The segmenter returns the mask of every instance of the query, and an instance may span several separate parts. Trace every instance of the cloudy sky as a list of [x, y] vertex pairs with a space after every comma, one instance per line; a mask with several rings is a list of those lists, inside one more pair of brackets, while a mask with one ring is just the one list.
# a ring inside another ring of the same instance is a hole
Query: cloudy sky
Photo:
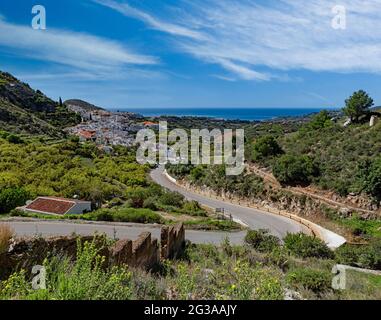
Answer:
[[[381, 0], [145, 0], [41, 0], [37, 2], [46, 8], [46, 30], [32, 29], [32, 8], [37, 1], [23, 0], [1, 0], [0, 5], [0, 69], [10, 72], [56, 99], [81, 98], [102, 106], [113, 108], [174, 108], [301, 107], [341, 107], [345, 98], [357, 89], [367, 90], [381, 105]], [[346, 10], [346, 28], [333, 28], [332, 21], [343, 23], [335, 18], [337, 8]]]

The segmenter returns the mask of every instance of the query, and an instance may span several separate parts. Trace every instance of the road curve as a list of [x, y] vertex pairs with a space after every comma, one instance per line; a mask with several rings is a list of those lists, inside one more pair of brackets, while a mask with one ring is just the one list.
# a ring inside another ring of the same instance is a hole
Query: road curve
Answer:
[[[64, 220], [55, 220], [49, 221], [45, 220], [33, 219], [22, 220], [16, 219], [0, 220], [0, 223], [5, 223], [12, 227], [12, 228], [18, 236], [42, 236], [46, 237], [59, 236], [68, 236], [74, 234], [85, 236], [92, 236], [96, 232], [106, 235], [111, 238], [136, 240], [142, 232], [150, 232], [154, 238], [160, 239], [160, 225], [148, 225], [128, 223], [113, 223], [91, 222], [82, 222], [78, 221], [68, 222]], [[242, 244], [246, 233], [244, 232], [232, 232], [234, 233], [191, 230], [186, 230], [186, 239], [197, 244], [220, 244], [225, 237], [229, 238], [232, 244]]]
[[288, 233], [293, 233], [304, 232], [310, 234], [310, 230], [306, 227], [297, 222], [287, 218], [270, 213], [260, 211], [256, 209], [250, 208], [211, 198], [189, 191], [179, 186], [168, 179], [163, 173], [163, 168], [160, 167], [152, 171], [150, 175], [153, 181], [169, 190], [178, 192], [184, 195], [189, 200], [194, 200], [203, 205], [210, 207], [214, 209], [219, 208], [224, 208], [226, 213], [231, 214], [234, 218], [238, 219], [247, 225], [252, 229], [256, 230], [261, 229], [267, 229], [274, 235], [282, 239]]

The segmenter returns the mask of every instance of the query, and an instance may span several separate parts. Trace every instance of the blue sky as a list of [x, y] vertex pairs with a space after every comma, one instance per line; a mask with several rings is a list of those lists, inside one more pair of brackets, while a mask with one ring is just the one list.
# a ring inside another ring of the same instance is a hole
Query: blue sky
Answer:
[[[0, 69], [10, 72], [56, 99], [80, 98], [108, 108], [195, 108], [298, 107], [302, 108], [341, 107], [346, 97], [356, 90], [363, 89], [369, 92], [377, 104], [381, 105], [381, 0], [309, 0], [161, 0], [38, 0], [1, 0], [0, 5]], [[32, 8], [36, 3], [46, 7], [47, 30], [35, 30], [31, 28]], [[346, 30], [334, 29], [330, 24], [335, 15], [332, 11], [334, 5], [344, 5], [346, 10]]]

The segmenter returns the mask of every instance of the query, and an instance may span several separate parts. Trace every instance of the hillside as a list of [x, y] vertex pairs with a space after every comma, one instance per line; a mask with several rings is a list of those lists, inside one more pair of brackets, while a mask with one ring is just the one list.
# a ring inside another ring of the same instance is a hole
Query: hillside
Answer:
[[68, 106], [70, 110], [71, 107], [77, 107], [81, 108], [86, 111], [89, 112], [91, 111], [104, 110], [103, 108], [99, 107], [85, 101], [78, 99], [69, 99], [64, 102], [64, 105]]
[[44, 95], [41, 91], [32, 89], [29, 85], [20, 81], [10, 74], [5, 72], [0, 72], [0, 123], [3, 130], [19, 133], [42, 134], [58, 136], [62, 135], [61, 129], [74, 124], [78, 123], [79, 119], [75, 113], [69, 111], [67, 107], [56, 102]]

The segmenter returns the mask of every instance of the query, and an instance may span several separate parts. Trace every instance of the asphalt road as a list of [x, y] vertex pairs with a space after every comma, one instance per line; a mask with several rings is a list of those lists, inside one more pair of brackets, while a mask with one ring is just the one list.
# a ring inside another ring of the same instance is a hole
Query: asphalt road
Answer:
[[274, 235], [282, 239], [288, 233], [293, 233], [304, 232], [310, 234], [310, 231], [304, 226], [288, 218], [246, 207], [215, 199], [191, 192], [177, 185], [169, 180], [163, 173], [163, 168], [159, 167], [151, 172], [151, 177], [155, 182], [172, 191], [176, 191], [184, 195], [189, 200], [195, 200], [201, 204], [215, 209], [220, 208], [225, 208], [225, 213], [230, 214], [235, 218], [240, 220], [254, 230], [263, 229], [267, 229]]
[[[125, 223], [77, 222], [70, 222], [65, 220], [59, 221], [53, 221], [30, 220], [21, 221], [15, 220], [6, 222], [13, 228], [17, 235], [22, 236], [32, 236], [36, 235], [47, 236], [58, 236], [75, 234], [82, 235], [92, 235], [96, 232], [105, 234], [112, 238], [116, 238], [120, 239], [127, 238], [134, 240], [143, 232], [149, 231], [154, 238], [160, 239], [160, 226]], [[267, 229], [275, 236], [282, 238], [289, 232], [296, 233], [301, 231], [309, 233], [308, 229], [300, 224], [290, 219], [254, 209], [233, 204], [227, 202], [206, 197], [186, 190], [171, 182], [163, 173], [163, 169], [159, 168], [151, 172], [152, 179], [157, 183], [170, 190], [179, 192], [185, 196], [188, 200], [196, 200], [201, 204], [213, 208], [224, 208], [226, 213], [241, 221], [252, 229]], [[186, 238], [192, 242], [199, 244], [203, 243], [218, 244], [226, 237], [234, 244], [242, 244], [246, 231], [238, 232], [229, 232], [186, 230]]]
[[[160, 239], [160, 226], [136, 224], [118, 223], [98, 223], [55, 221], [43, 221], [37, 220], [13, 221], [3, 221], [10, 225], [18, 236], [43, 236], [47, 237], [54, 236], [60, 236], [76, 234], [84, 236], [92, 236], [96, 232], [104, 234], [111, 238], [123, 239], [126, 238], [133, 240], [137, 239], [142, 232], [151, 232], [153, 238]], [[223, 232], [211, 232], [192, 230], [186, 230], [186, 238], [192, 242], [198, 244], [219, 244], [227, 236], [233, 244], [242, 244], [246, 232], [240, 232], [227, 233]]]

